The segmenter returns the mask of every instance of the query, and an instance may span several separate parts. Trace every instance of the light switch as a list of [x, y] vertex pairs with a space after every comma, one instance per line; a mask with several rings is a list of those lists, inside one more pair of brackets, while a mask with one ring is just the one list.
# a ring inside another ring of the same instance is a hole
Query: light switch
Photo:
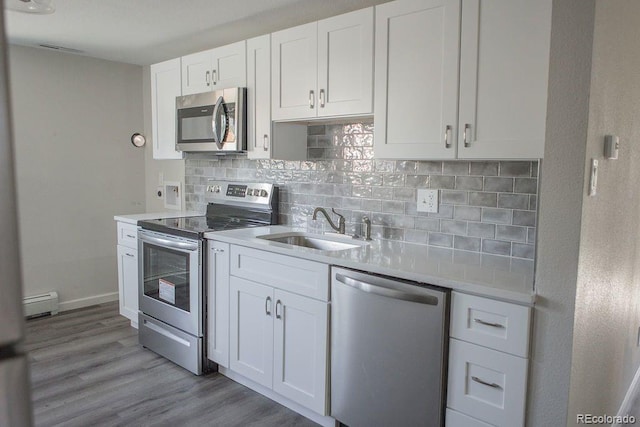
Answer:
[[591, 174], [590, 179], [589, 196], [596, 196], [597, 184], [598, 164], [598, 160], [596, 159], [592, 159], [591, 164]]

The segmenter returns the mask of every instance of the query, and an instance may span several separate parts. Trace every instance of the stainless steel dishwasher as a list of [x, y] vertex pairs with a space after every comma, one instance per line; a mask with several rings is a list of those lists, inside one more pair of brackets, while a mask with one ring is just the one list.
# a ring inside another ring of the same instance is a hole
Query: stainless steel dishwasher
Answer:
[[445, 386], [445, 362], [448, 337], [449, 291], [429, 286], [424, 286], [341, 268], [333, 268], [331, 288], [331, 416], [350, 427], [394, 426], [444, 426]]

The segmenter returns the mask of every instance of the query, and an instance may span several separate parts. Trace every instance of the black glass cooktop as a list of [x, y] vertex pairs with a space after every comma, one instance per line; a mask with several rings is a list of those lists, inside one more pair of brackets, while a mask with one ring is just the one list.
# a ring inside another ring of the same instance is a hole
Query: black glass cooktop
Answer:
[[265, 225], [265, 224], [244, 219], [221, 217], [215, 217], [200, 216], [196, 217], [186, 217], [159, 219], [140, 221], [137, 223], [144, 229], [190, 238], [202, 238], [205, 232], [228, 230], [232, 229], [253, 227]]

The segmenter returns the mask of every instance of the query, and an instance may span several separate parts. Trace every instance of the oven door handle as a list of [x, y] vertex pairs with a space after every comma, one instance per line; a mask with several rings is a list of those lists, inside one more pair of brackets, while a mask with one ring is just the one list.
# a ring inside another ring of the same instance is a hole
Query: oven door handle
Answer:
[[139, 238], [144, 241], [150, 243], [160, 245], [169, 248], [186, 250], [191, 251], [196, 251], [199, 247], [197, 242], [186, 242], [171, 240], [145, 234], [142, 232], [139, 233]]

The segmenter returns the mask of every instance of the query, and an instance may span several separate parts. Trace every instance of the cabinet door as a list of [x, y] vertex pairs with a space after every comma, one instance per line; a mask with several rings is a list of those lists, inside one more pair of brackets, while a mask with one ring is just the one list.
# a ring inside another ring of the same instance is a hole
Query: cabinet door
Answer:
[[271, 45], [270, 34], [247, 40], [247, 91], [248, 139], [247, 146], [249, 159], [270, 159], [271, 143]]
[[182, 152], [176, 151], [175, 147], [176, 139], [176, 97], [181, 95], [181, 71], [180, 58], [178, 58], [150, 66], [151, 77], [152, 122], [153, 142], [153, 159], [183, 159]]
[[377, 158], [429, 159], [455, 159], [456, 151], [455, 145], [457, 119], [460, 0], [401, 0], [376, 6], [375, 63], [375, 96], [374, 112], [376, 119], [374, 138], [374, 151]]
[[228, 244], [210, 240], [206, 243], [208, 247], [207, 264], [207, 323], [207, 358], [224, 367], [229, 367], [229, 264], [230, 257]]
[[212, 50], [205, 51], [181, 57], [182, 77], [182, 94], [187, 95], [205, 92], [213, 90], [212, 85]]
[[132, 326], [137, 327], [138, 323], [138, 251], [121, 245], [117, 245], [118, 263], [119, 304], [120, 314], [130, 319]]
[[526, 0], [463, 0], [462, 15], [460, 73], [460, 99], [458, 143], [458, 158], [543, 158], [545, 130], [551, 17], [551, 0], [530, 1]]
[[273, 308], [273, 288], [231, 276], [230, 284], [230, 369], [266, 387], [272, 388], [273, 360]]
[[274, 366], [273, 389], [280, 394], [322, 415], [326, 414], [327, 353], [328, 349], [327, 342], [328, 303], [315, 300], [275, 289]]
[[352, 115], [361, 114], [371, 114], [373, 109], [373, 8], [368, 8], [326, 19], [318, 22], [318, 116]]
[[245, 41], [239, 42], [217, 48], [212, 50], [212, 68], [211, 72], [212, 82], [212, 87], [214, 90], [234, 87], [246, 87], [246, 46]]
[[316, 116], [317, 98], [317, 22], [307, 24], [272, 33], [272, 120], [309, 118]]

